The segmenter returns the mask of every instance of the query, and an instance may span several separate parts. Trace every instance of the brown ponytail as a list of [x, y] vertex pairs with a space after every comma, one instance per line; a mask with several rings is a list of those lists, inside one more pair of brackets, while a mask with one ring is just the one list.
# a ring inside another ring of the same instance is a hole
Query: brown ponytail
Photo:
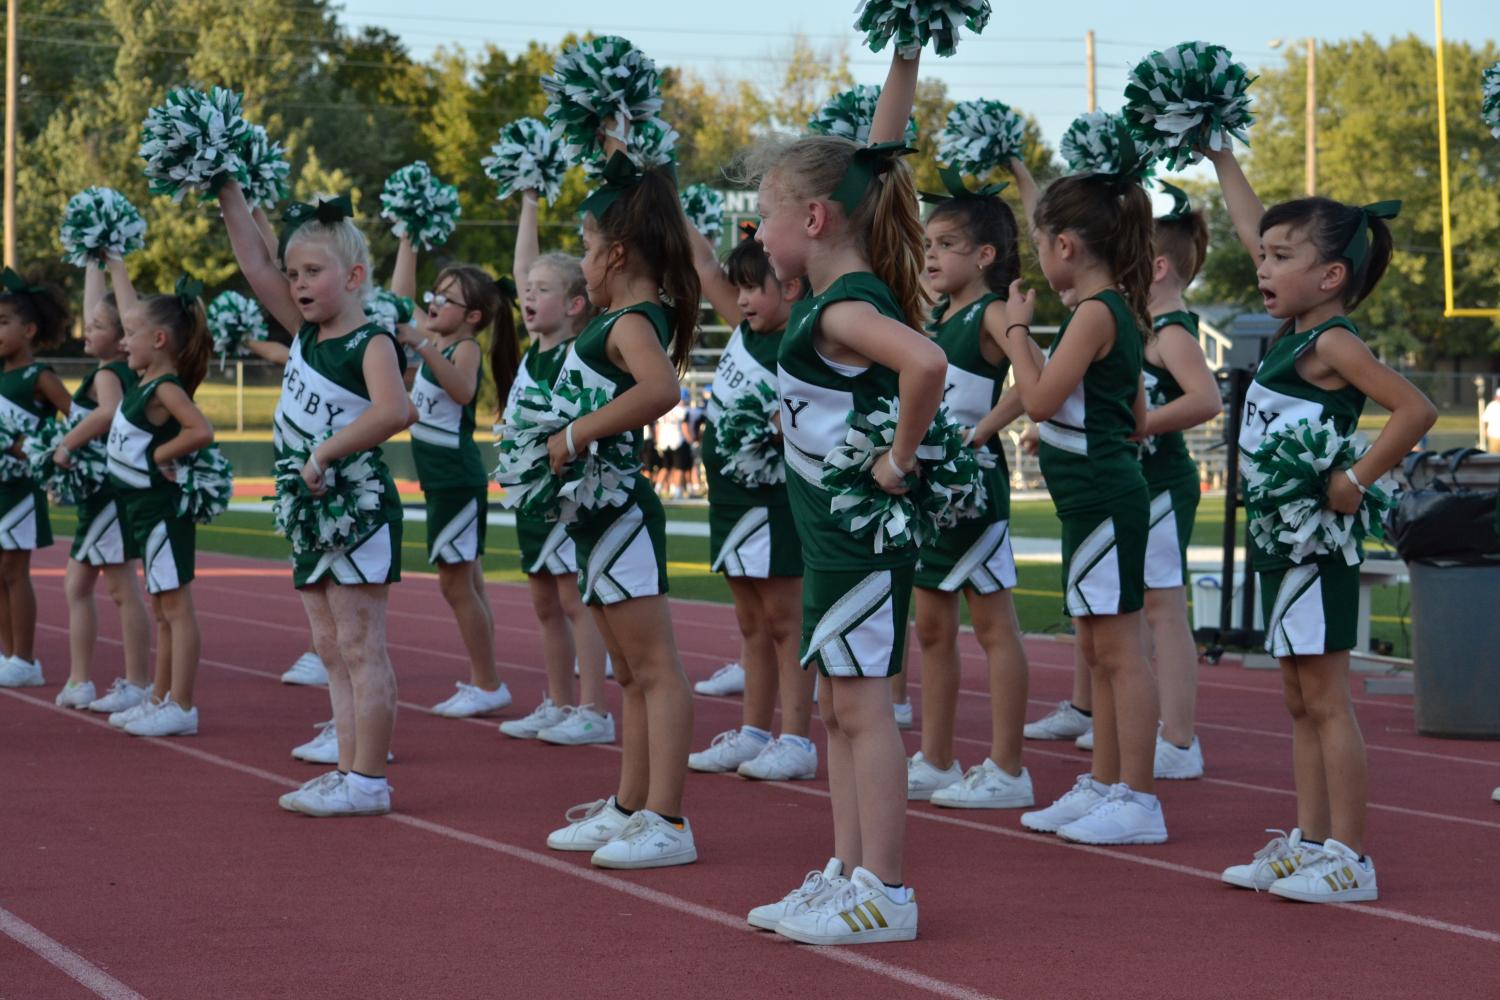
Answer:
[[1101, 174], [1074, 174], [1059, 179], [1050, 184], [1038, 205], [1035, 223], [1038, 229], [1053, 236], [1068, 231], [1077, 236], [1089, 253], [1103, 263], [1117, 283], [1137, 322], [1144, 338], [1152, 328], [1148, 306], [1153, 271], [1153, 219], [1150, 199], [1140, 184], [1127, 178]]
[[491, 376], [497, 392], [497, 410], [502, 415], [520, 364], [520, 355], [517, 325], [515, 319], [515, 301], [509, 286], [496, 282], [495, 287], [499, 295], [500, 304], [494, 315], [488, 359]]
[[200, 298], [195, 297], [187, 302], [175, 295], [157, 294], [142, 299], [139, 304], [148, 323], [167, 332], [178, 375], [189, 397], [192, 398], [206, 376], [212, 350], [212, 339], [208, 331], [204, 307]]

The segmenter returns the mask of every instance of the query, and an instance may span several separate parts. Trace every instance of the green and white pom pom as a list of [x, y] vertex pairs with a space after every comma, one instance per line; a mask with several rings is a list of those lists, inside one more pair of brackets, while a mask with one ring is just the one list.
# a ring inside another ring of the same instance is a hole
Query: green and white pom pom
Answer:
[[1121, 115], [1103, 111], [1095, 111], [1084, 114], [1072, 122], [1060, 140], [1059, 151], [1074, 173], [1098, 173], [1128, 176], [1143, 180], [1151, 175], [1155, 152], [1129, 129]]
[[128, 254], [143, 247], [147, 224], [132, 204], [120, 192], [104, 187], [89, 187], [69, 199], [60, 229], [60, 238], [67, 262], [83, 268], [93, 261], [102, 269], [108, 259], [122, 259]]
[[1025, 122], [1021, 115], [1000, 101], [979, 99], [957, 103], [949, 114], [937, 140], [937, 154], [939, 159], [963, 173], [979, 176], [1024, 154]]
[[1248, 88], [1256, 78], [1222, 46], [1190, 41], [1147, 56], [1131, 70], [1125, 90], [1126, 103], [1123, 114], [1128, 126], [1148, 145], [1155, 148], [1173, 171], [1202, 160], [1204, 151], [1230, 148], [1232, 138], [1248, 143], [1247, 130], [1253, 121]]
[[290, 166], [285, 157], [285, 151], [280, 143], [270, 138], [265, 128], [259, 125], [251, 125], [249, 133], [239, 152], [245, 166], [245, 174], [242, 185], [247, 202], [253, 207], [257, 206], [268, 209], [287, 197], [289, 193], [288, 178]]
[[14, 454], [15, 445], [20, 441], [24, 454], [24, 443], [36, 431], [31, 425], [23, 422], [11, 412], [0, 412], [0, 482], [12, 482], [31, 478], [31, 467], [27, 459]]
[[1500, 61], [1485, 70], [1482, 75], [1482, 106], [1481, 113], [1482, 121], [1491, 128], [1493, 137], [1500, 138]]
[[241, 153], [250, 134], [250, 126], [243, 118], [240, 94], [216, 86], [206, 92], [187, 87], [169, 91], [163, 104], [150, 108], [141, 128], [139, 154], [146, 162], [145, 172], [152, 194], [167, 195], [179, 202], [188, 189], [200, 189], [212, 195], [227, 178], [245, 181], [245, 166]]
[[232, 498], [234, 477], [232, 465], [216, 444], [211, 444], [176, 462], [176, 483], [179, 490], [178, 516], [188, 517], [200, 524], [208, 524], [227, 509]]
[[565, 48], [554, 65], [553, 75], [540, 77], [541, 86], [550, 102], [544, 114], [556, 134], [566, 142], [566, 156], [574, 160], [593, 160], [602, 154], [599, 132], [605, 128], [606, 119], [615, 119], [610, 135], [621, 138], [626, 123], [634, 124], [656, 117], [662, 106], [656, 64], [625, 39], [617, 36], [602, 36]]
[[891, 41], [902, 58], [914, 58], [929, 41], [938, 56], [951, 56], [956, 50], [960, 26], [965, 26], [976, 35], [983, 31], [992, 15], [989, 0], [863, 0], [857, 11], [856, 29], [866, 32], [866, 43], [872, 51], [879, 52]]
[[323, 434], [306, 449], [292, 449], [274, 464], [275, 494], [273, 512], [275, 528], [290, 541], [294, 553], [340, 551], [368, 535], [381, 523], [385, 489], [385, 466], [372, 450], [357, 452], [335, 461], [324, 470], [325, 492], [316, 497], [311, 493], [301, 475], [312, 449], [332, 435], [330, 431]]
[[1369, 448], [1361, 436], [1343, 437], [1330, 420], [1311, 423], [1305, 419], [1268, 435], [1249, 460], [1244, 486], [1251, 538], [1266, 551], [1298, 563], [1337, 554], [1350, 566], [1360, 562], [1360, 542], [1367, 537], [1383, 538], [1382, 514], [1394, 505], [1395, 482], [1388, 475], [1368, 487], [1357, 513], [1347, 516], [1326, 508], [1328, 477], [1344, 474]]
[[393, 335], [397, 334], [397, 326], [411, 322], [415, 309], [415, 304], [412, 299], [398, 295], [382, 287], [376, 287], [364, 303], [364, 314], [374, 323]]
[[[641, 169], [659, 168], [675, 163], [677, 156], [676, 147], [680, 134], [661, 118], [651, 118], [631, 126], [626, 142], [626, 155]], [[597, 164], [601, 169], [604, 161], [600, 159]]]
[[221, 371], [229, 355], [242, 356], [250, 354], [245, 345], [251, 341], [263, 341], [269, 338], [269, 329], [258, 302], [240, 293], [231, 290], [220, 293], [206, 309], [207, 328], [213, 339], [213, 350], [220, 357]]
[[440, 183], [423, 160], [394, 171], [387, 180], [381, 195], [381, 217], [393, 222], [392, 231], [398, 238], [404, 236], [421, 249], [426, 250], [446, 242], [454, 230], [461, 212], [456, 186]]
[[[880, 85], [859, 85], [835, 95], [807, 122], [807, 128], [814, 133], [839, 136], [849, 139], [862, 146], [867, 145], [881, 89]], [[914, 117], [909, 119], [904, 138], [909, 145], [917, 141], [917, 125]]]
[[[95, 438], [69, 453], [71, 464], [66, 470], [53, 461], [54, 454], [66, 434], [77, 423], [74, 419], [64, 420], [50, 419], [43, 422], [23, 443], [23, 453], [29, 468], [29, 477], [60, 505], [75, 505], [97, 492], [107, 482], [107, 456], [102, 438]], [[81, 419], [81, 411], [75, 410]]]
[[569, 165], [560, 144], [547, 124], [534, 118], [522, 118], [501, 128], [498, 141], [491, 147], [491, 154], [480, 161], [484, 173], [498, 185], [497, 198], [504, 199], [517, 192], [533, 190], [549, 202], [556, 200]]
[[748, 488], [785, 483], [786, 479], [783, 447], [772, 418], [779, 406], [779, 399], [775, 389], [764, 381], [759, 381], [722, 411], [714, 427], [716, 448], [719, 456], [725, 458], [721, 472], [733, 481]]
[[707, 184], [700, 183], [689, 186], [681, 192], [680, 199], [684, 213], [691, 225], [705, 237], [711, 241], [715, 239], [722, 229], [725, 202], [722, 194]]

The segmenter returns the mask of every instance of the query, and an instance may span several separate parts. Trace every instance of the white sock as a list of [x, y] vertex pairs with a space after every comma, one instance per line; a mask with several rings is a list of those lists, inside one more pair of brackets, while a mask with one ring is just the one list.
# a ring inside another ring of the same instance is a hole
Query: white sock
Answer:
[[769, 742], [771, 738], [771, 733], [767, 730], [748, 725], [743, 725], [741, 729], [741, 733], [751, 737], [759, 742]]
[[782, 733], [780, 739], [789, 742], [794, 746], [807, 751], [811, 751], [816, 748], [812, 741], [805, 737]]
[[376, 777], [368, 776], [351, 771], [345, 779], [353, 789], [363, 794], [374, 796], [379, 794], [388, 785], [385, 776]]

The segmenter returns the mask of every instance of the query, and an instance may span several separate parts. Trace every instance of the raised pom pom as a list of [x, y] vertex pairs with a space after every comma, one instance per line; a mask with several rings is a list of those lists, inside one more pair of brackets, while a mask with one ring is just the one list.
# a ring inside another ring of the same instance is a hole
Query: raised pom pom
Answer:
[[786, 479], [783, 451], [779, 433], [771, 420], [781, 403], [775, 389], [764, 381], [758, 381], [750, 390], [743, 393], [725, 408], [715, 424], [715, 449], [723, 460], [722, 473], [733, 481], [748, 488], [784, 483]]
[[394, 335], [399, 325], [410, 322], [415, 312], [415, 304], [412, 299], [403, 296], [399, 296], [385, 288], [375, 287], [373, 292], [365, 301], [363, 306], [365, 314], [372, 322]]
[[550, 102], [544, 114], [555, 132], [565, 140], [567, 157], [576, 160], [593, 160], [603, 154], [599, 134], [613, 118], [610, 134], [619, 139], [626, 123], [635, 124], [655, 117], [662, 107], [656, 64], [625, 39], [617, 36], [602, 36], [565, 48], [554, 64], [553, 74], [541, 76], [541, 85]]
[[146, 162], [145, 171], [152, 194], [167, 195], [179, 202], [188, 189], [198, 189], [212, 195], [229, 178], [245, 181], [245, 164], [241, 156], [251, 127], [243, 118], [240, 94], [216, 86], [205, 92], [186, 87], [169, 91], [164, 103], [150, 108], [141, 128], [139, 154]]
[[863, 0], [857, 11], [856, 29], [866, 32], [866, 43], [872, 51], [878, 52], [891, 42], [903, 58], [914, 58], [929, 41], [938, 56], [951, 56], [956, 50], [960, 26], [965, 26], [976, 35], [983, 31], [992, 14], [989, 0]]
[[324, 470], [325, 491], [319, 495], [312, 494], [301, 474], [313, 449], [332, 434], [326, 431], [306, 448], [293, 448], [274, 465], [276, 495], [273, 505], [274, 526], [290, 542], [294, 553], [340, 551], [370, 534], [380, 524], [386, 477], [383, 462], [371, 451], [355, 452], [336, 461]]
[[[23, 453], [30, 470], [30, 478], [49, 494], [56, 503], [63, 505], [75, 505], [96, 493], [107, 482], [107, 456], [102, 438], [95, 438], [68, 453], [71, 465], [66, 470], [55, 463], [54, 454], [66, 434], [78, 421], [52, 419], [44, 421], [24, 440]], [[80, 418], [83, 412], [75, 409]]]
[[1073, 172], [1114, 174], [1144, 179], [1151, 175], [1154, 151], [1131, 132], [1120, 115], [1102, 111], [1094, 111], [1081, 116], [1072, 122], [1060, 140], [1059, 151]]
[[721, 193], [706, 184], [693, 184], [682, 191], [680, 197], [684, 213], [691, 225], [712, 242], [722, 230], [724, 207], [724, 199]]
[[1500, 60], [1482, 72], [1482, 121], [1490, 127], [1494, 137], [1500, 138]]
[[979, 99], [957, 103], [949, 114], [937, 140], [937, 158], [963, 173], [979, 176], [1024, 154], [1025, 121], [1019, 113], [1000, 101]]
[[249, 133], [239, 152], [245, 166], [245, 175], [242, 184], [247, 202], [253, 207], [269, 208], [289, 196], [288, 180], [290, 167], [281, 144], [270, 137], [265, 128], [259, 125], [251, 125]]
[[176, 483], [179, 490], [178, 515], [190, 518], [198, 524], [208, 524], [227, 509], [233, 495], [233, 467], [216, 444], [211, 444], [176, 462]]
[[1248, 143], [1246, 131], [1252, 122], [1248, 86], [1255, 80], [1225, 47], [1190, 41], [1149, 55], [1131, 70], [1125, 91], [1126, 104], [1123, 114], [1128, 126], [1146, 143], [1156, 149], [1172, 170], [1179, 169], [1201, 160], [1205, 150], [1229, 149], [1232, 137]]
[[247, 342], [266, 340], [270, 333], [260, 306], [255, 300], [235, 291], [225, 291], [215, 298], [206, 311], [207, 327], [213, 339], [213, 350], [220, 356], [221, 366], [230, 355], [244, 356], [249, 353], [245, 346]]
[[107, 259], [121, 259], [128, 254], [143, 247], [147, 224], [132, 204], [120, 192], [104, 187], [89, 187], [69, 199], [60, 230], [60, 238], [68, 263], [83, 267], [94, 261], [102, 270]]
[[[849, 139], [862, 146], [869, 143], [870, 132], [881, 89], [880, 85], [859, 85], [835, 95], [807, 122], [807, 128], [814, 133], [833, 135]], [[917, 141], [917, 125], [914, 117], [909, 119], [905, 134], [906, 143], [911, 144]]]
[[446, 242], [454, 230], [461, 212], [456, 186], [440, 183], [424, 161], [417, 161], [393, 172], [387, 180], [381, 195], [381, 217], [393, 222], [392, 231], [398, 238], [404, 236], [421, 249], [426, 250]]
[[550, 202], [557, 199], [568, 164], [560, 145], [547, 124], [534, 118], [522, 118], [501, 128], [498, 141], [491, 147], [491, 155], [483, 158], [481, 164], [485, 174], [498, 185], [497, 197], [503, 199], [519, 191], [533, 190]]

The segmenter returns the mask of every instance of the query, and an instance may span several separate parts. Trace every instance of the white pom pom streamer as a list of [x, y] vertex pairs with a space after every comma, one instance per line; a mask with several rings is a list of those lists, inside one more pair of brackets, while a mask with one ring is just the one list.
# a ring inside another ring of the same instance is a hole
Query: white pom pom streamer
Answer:
[[425, 161], [418, 161], [394, 171], [387, 180], [381, 195], [381, 217], [393, 222], [392, 231], [398, 238], [405, 236], [424, 251], [446, 242], [456, 227], [461, 211], [456, 186], [442, 183], [436, 179]]
[[1149, 55], [1132, 69], [1125, 90], [1126, 105], [1123, 112], [1127, 125], [1148, 145], [1158, 150], [1171, 169], [1178, 170], [1201, 160], [1205, 150], [1229, 149], [1232, 138], [1247, 142], [1247, 129], [1253, 121], [1247, 87], [1256, 79], [1221, 46], [1190, 41]]
[[245, 174], [242, 184], [247, 202], [253, 207], [257, 206], [268, 209], [289, 195], [288, 178], [290, 167], [281, 144], [270, 137], [265, 128], [259, 125], [251, 125], [247, 137], [240, 150], [240, 156], [244, 163]]
[[139, 154], [146, 162], [145, 172], [153, 194], [168, 195], [178, 202], [190, 188], [213, 194], [227, 178], [245, 179], [245, 165], [240, 155], [251, 129], [242, 116], [241, 98], [238, 93], [216, 86], [205, 92], [190, 88], [169, 90], [164, 104], [150, 108], [141, 128]]
[[258, 302], [233, 290], [223, 292], [214, 299], [206, 311], [207, 326], [213, 339], [213, 350], [220, 356], [221, 371], [229, 355], [244, 356], [249, 354], [246, 344], [251, 341], [263, 341], [269, 337], [269, 329]]
[[60, 231], [60, 237], [68, 263], [83, 267], [94, 261], [102, 270], [106, 261], [123, 259], [126, 255], [143, 247], [147, 224], [132, 204], [118, 191], [102, 187], [90, 187], [75, 195], [68, 201]]
[[684, 212], [690, 224], [712, 242], [722, 230], [724, 209], [724, 199], [721, 193], [706, 184], [693, 184], [682, 191], [680, 197]]
[[1102, 111], [1093, 111], [1076, 118], [1063, 135], [1058, 150], [1075, 173], [1098, 173], [1124, 175], [1143, 179], [1150, 176], [1154, 151], [1131, 132], [1120, 115]]
[[565, 48], [555, 63], [552, 76], [541, 76], [541, 86], [550, 101], [545, 113], [556, 134], [564, 139], [568, 157], [575, 160], [593, 160], [602, 153], [599, 135], [611, 118], [610, 135], [621, 139], [626, 124], [636, 124], [655, 117], [662, 107], [656, 64], [625, 39], [617, 36], [602, 36]]
[[855, 29], [866, 32], [866, 42], [872, 51], [879, 52], [891, 41], [902, 58], [914, 58], [930, 41], [937, 55], [947, 57], [956, 51], [960, 27], [965, 26], [977, 35], [983, 31], [991, 15], [989, 0], [861, 0]]
[[[881, 89], [880, 85], [859, 85], [835, 95], [806, 123], [809, 131], [820, 134], [834, 135], [849, 139], [862, 146], [869, 144], [870, 132]], [[909, 145], [916, 142], [918, 133], [915, 118], [909, 118], [904, 138]]]
[[1482, 76], [1482, 110], [1481, 115], [1483, 122], [1491, 128], [1492, 136], [1500, 139], [1500, 60], [1485, 70]]
[[957, 103], [949, 114], [937, 140], [937, 158], [963, 173], [979, 176], [1024, 154], [1025, 122], [1021, 115], [1000, 101], [980, 99]]
[[522, 118], [505, 126], [500, 130], [499, 139], [491, 148], [491, 155], [481, 159], [481, 165], [486, 175], [498, 184], [497, 197], [502, 200], [519, 191], [533, 190], [549, 202], [557, 200], [568, 165], [561, 146], [546, 123], [533, 118]]

